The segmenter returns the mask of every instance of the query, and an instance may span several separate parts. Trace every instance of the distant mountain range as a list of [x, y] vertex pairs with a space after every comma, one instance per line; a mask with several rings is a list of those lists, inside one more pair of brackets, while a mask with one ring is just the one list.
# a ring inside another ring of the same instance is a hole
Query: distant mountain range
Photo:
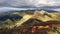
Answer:
[[[44, 10], [49, 12], [56, 11], [60, 11], [58, 8], [52, 8], [54, 7], [48, 8], [49, 7], [45, 8], [47, 7], [43, 8], [45, 7], [33, 8], [19, 8], [7, 7], [1, 7], [0, 9], [0, 13], [9, 12], [13, 12], [17, 11], [18, 12], [28, 10]], [[57, 5], [57, 7], [58, 7], [58, 6]]]

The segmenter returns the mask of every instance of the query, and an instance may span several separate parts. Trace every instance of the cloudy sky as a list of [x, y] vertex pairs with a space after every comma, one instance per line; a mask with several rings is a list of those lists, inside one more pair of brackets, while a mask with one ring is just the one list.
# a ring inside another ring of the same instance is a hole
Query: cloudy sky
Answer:
[[46, 6], [60, 6], [60, 0], [0, 0], [0, 7], [6, 7], [4, 6], [9, 7], [15, 7], [28, 6], [33, 6], [37, 7]]

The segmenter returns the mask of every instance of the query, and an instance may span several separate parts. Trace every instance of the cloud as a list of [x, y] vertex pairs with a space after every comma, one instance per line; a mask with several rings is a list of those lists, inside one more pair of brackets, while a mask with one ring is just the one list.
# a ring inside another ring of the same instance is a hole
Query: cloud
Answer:
[[0, 0], [0, 3], [3, 3], [7, 0]]
[[42, 6], [40, 5], [45, 6], [60, 6], [60, 1], [59, 3], [60, 0], [59, 1], [57, 0], [58, 1], [52, 0], [38, 0], [38, 2], [35, 2], [36, 7], [37, 6]]
[[34, 6], [38, 7], [43, 6], [60, 6], [60, 0], [0, 0], [0, 6], [11, 6], [15, 7], [28, 6]]

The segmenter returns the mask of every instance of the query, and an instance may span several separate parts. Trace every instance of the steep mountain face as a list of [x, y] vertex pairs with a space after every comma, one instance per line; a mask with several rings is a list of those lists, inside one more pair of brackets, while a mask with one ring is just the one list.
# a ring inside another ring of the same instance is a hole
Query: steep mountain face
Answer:
[[[28, 23], [27, 25], [31, 24], [30, 25], [33, 24], [34, 25], [36, 24], [36, 25], [44, 25], [45, 24], [49, 25], [49, 24], [54, 24], [55, 23], [55, 24], [60, 24], [59, 22], [60, 22], [60, 20], [58, 19], [60, 17], [60, 15], [58, 14], [58, 12], [56, 12], [54, 13], [54, 12], [50, 13], [49, 12], [42, 10], [41, 11], [35, 11], [34, 14], [31, 15], [28, 14], [28, 16], [27, 15], [23, 16], [24, 18], [22, 19], [22, 21], [21, 20], [18, 22], [19, 23], [19, 25], [21, 25], [25, 23], [25, 24]], [[26, 21], [25, 19], [27, 19]], [[52, 22], [50, 23], [50, 21]], [[19, 22], [21, 22], [20, 24]], [[32, 23], [30, 24], [30, 23]], [[29, 17], [29, 18], [28, 17]], [[37, 21], [38, 20], [38, 21]], [[56, 21], [56, 22], [55, 21]], [[37, 23], [36, 23], [37, 22]], [[57, 22], [58, 22], [58, 23]]]
[[[10, 30], [6, 31], [4, 30], [5, 33], [7, 33], [8, 32], [8, 33], [15, 32], [16, 33], [17, 30], [17, 33], [20, 33], [21, 32], [24, 33], [23, 31], [24, 31], [24, 29], [28, 30], [28, 34], [33, 33], [32, 31], [34, 30], [35, 27], [35, 32], [34, 33], [36, 33], [39, 32], [39, 34], [43, 33], [47, 31], [46, 29], [48, 28], [49, 29], [53, 32], [52, 29], [54, 30], [54, 27], [56, 26], [58, 30], [60, 29], [60, 15], [59, 15], [59, 12], [48, 12], [43, 10], [39, 11], [38, 10], [33, 12], [33, 11], [30, 12], [30, 11], [28, 12], [26, 11], [26, 12], [13, 12], [13, 13], [10, 13], [10, 15], [3, 15], [3, 16], [0, 16], [0, 28], [10, 28], [10, 29], [13, 29], [13, 31], [11, 30], [11, 31]], [[48, 31], [49, 34], [52, 32]], [[38, 27], [38, 29], [36, 29]], [[52, 28], [51, 30], [50, 28]], [[37, 31], [39, 29], [39, 31]], [[31, 26], [33, 26], [31, 27]], [[51, 27], [51, 26], [53, 26]], [[1, 33], [2, 31], [0, 33]], [[25, 33], [27, 33], [25, 32]], [[20, 16], [21, 15], [21, 16]], [[59, 24], [59, 25], [58, 24]], [[53, 27], [53, 28], [52, 28]], [[21, 30], [21, 31], [20, 30]], [[9, 31], [9, 32], [8, 31]]]
[[47, 11], [42, 10], [40, 11], [36, 11], [32, 14], [27, 14], [23, 12], [21, 15], [24, 14], [22, 19], [18, 21], [15, 25], [18, 27], [22, 25], [24, 23], [30, 19], [36, 19], [43, 22], [50, 21], [59, 21], [58, 17], [59, 19], [59, 15], [52, 12], [52, 13], [47, 12]]
[[[12, 21], [17, 20], [18, 20], [20, 21], [16, 21], [18, 22], [13, 26], [15, 26], [19, 27], [20, 26], [24, 23], [30, 19], [36, 19], [43, 22], [50, 21], [59, 21], [60, 20], [60, 16], [58, 12], [53, 13], [55, 12], [50, 12], [52, 13], [42, 10], [41, 11], [35, 10], [37, 11], [32, 12], [34, 11], [29, 12], [31, 11], [21, 12], [14, 12], [10, 14], [12, 15], [8, 15], [0, 16], [0, 22], [3, 21], [4, 21], [8, 19]], [[32, 13], [33, 13], [33, 14], [32, 15]], [[20, 15], [21, 15], [21, 16], [20, 17]], [[22, 16], [23, 16], [23, 17], [22, 18]], [[22, 20], [20, 20], [20, 19], [21, 19]]]

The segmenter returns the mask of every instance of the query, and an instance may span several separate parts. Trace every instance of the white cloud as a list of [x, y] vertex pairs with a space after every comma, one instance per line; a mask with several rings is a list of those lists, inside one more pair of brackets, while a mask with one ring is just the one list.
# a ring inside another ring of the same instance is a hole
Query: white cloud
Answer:
[[11, 6], [28, 6], [26, 5], [30, 6], [29, 5], [40, 7], [38, 6], [60, 6], [60, 0], [0, 0], [0, 3], [4, 3], [5, 2]]
[[45, 6], [43, 5], [48, 6], [60, 6], [59, 2], [51, 0], [38, 0], [38, 2], [35, 2], [35, 5], [38, 6], [42, 5]]

